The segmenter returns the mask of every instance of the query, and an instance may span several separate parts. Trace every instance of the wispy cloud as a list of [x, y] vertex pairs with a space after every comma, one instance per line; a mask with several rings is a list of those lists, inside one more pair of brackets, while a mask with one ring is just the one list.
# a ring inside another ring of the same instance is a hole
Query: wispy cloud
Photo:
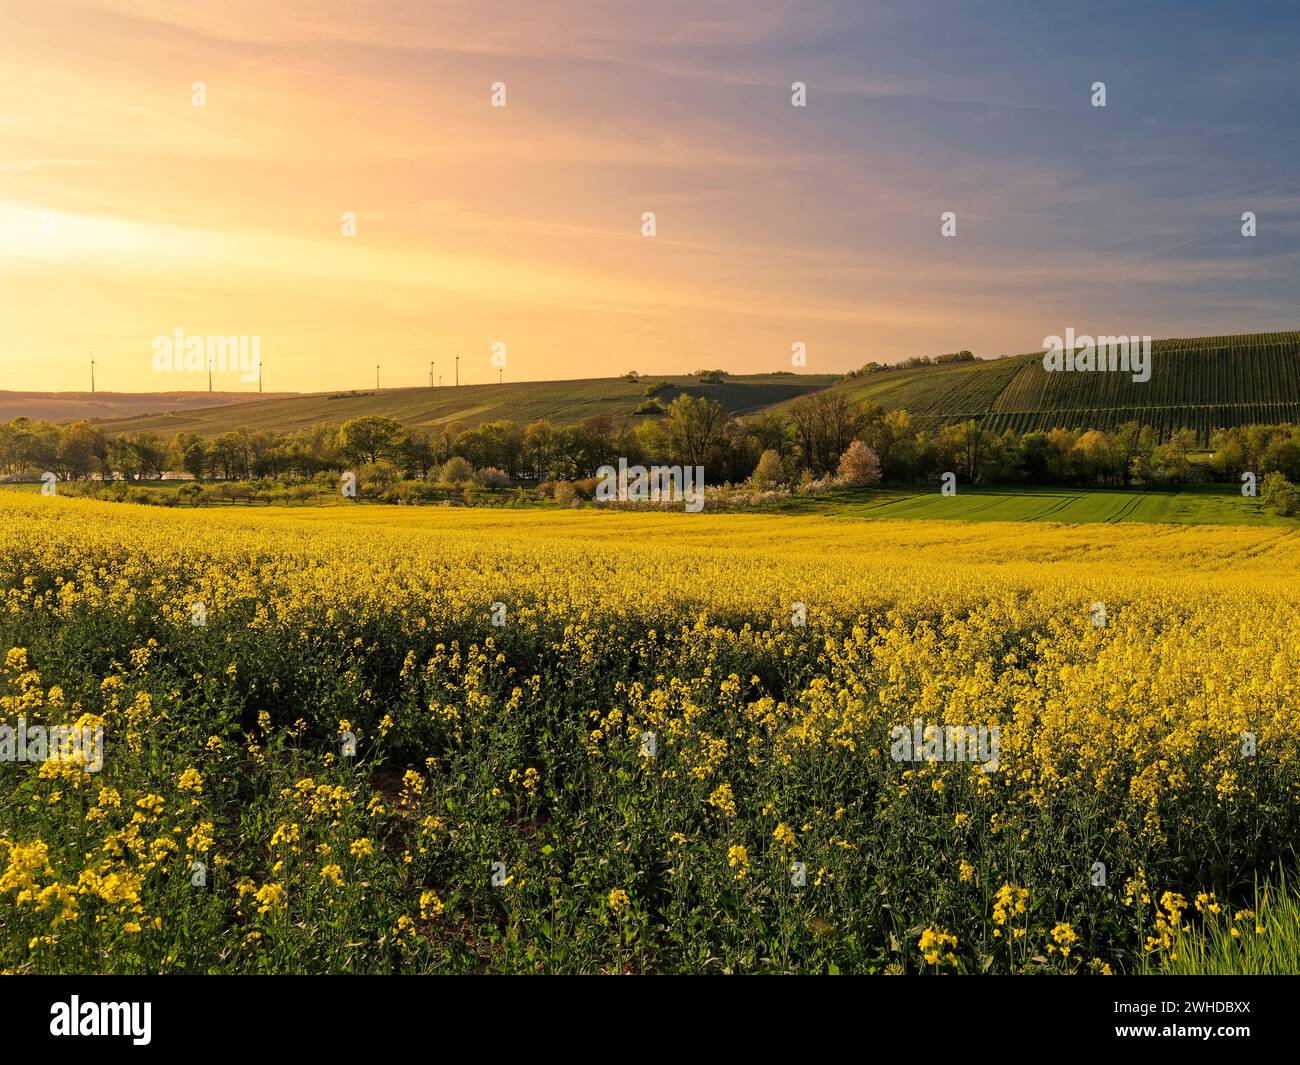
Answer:
[[[350, 385], [377, 352], [408, 353], [413, 384], [429, 349], [465, 351], [467, 366], [505, 339], [514, 378], [689, 370], [705, 361], [741, 372], [784, 367], [793, 340], [808, 343], [811, 370], [847, 370], [867, 360], [968, 347], [984, 353], [1028, 349], [1066, 324], [1120, 319], [1144, 332], [1216, 332], [1277, 327], [1293, 305], [1300, 208], [1294, 188], [1297, 17], [1280, 10], [1242, 13], [1241, 32], [1224, 40], [1201, 10], [1159, 2], [1141, 11], [1116, 3], [1077, 12], [913, 0], [865, 5], [847, 0], [626, 3], [562, 0], [547, 4], [232, 0], [53, 0], [38, 6], [2, 0], [7, 31], [0, 43], [0, 322], [0, 376], [7, 387], [80, 387], [86, 348], [102, 352], [117, 387], [156, 387], [140, 351], [163, 328], [259, 333], [286, 389]], [[1108, 82], [1108, 107], [1089, 106], [1092, 81]], [[1239, 235], [1243, 210], [1258, 213], [1259, 236]], [[808, 107], [790, 106], [791, 82], [807, 83]], [[940, 236], [941, 212], [957, 214], [957, 237]], [[493, 83], [506, 83], [508, 106], [491, 107]], [[656, 213], [657, 236], [640, 235], [645, 211]], [[193, 83], [204, 83], [206, 107], [191, 106]], [[355, 212], [356, 237], [342, 235], [343, 213]]]

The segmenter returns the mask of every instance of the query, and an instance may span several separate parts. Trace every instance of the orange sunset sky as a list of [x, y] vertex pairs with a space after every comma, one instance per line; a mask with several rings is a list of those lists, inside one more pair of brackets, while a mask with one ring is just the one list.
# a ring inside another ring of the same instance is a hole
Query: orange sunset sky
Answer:
[[[101, 391], [206, 388], [200, 377], [153, 371], [151, 338], [174, 333], [260, 336], [267, 391], [373, 387], [376, 361], [385, 386], [426, 384], [430, 359], [448, 370], [459, 353], [462, 383], [496, 380], [491, 344], [506, 343], [506, 380], [685, 372], [711, 366], [739, 373], [788, 369], [792, 343], [806, 344], [809, 372], [842, 372], [867, 362], [970, 348], [980, 355], [1035, 350], [1049, 332], [1185, 335], [1298, 327], [1293, 115], [1294, 27], [1259, 27], [1252, 52], [1222, 41], [1213, 66], [1178, 38], [1178, 5], [1153, 4], [1145, 15], [1106, 5], [1053, 21], [1022, 5], [803, 3], [389, 2], [0, 0], [0, 390], [84, 390], [92, 354]], [[1258, 238], [1238, 233], [1243, 210], [1259, 212]], [[1107, 81], [1108, 107], [1090, 107], [1089, 86]], [[791, 82], [807, 83], [808, 107], [791, 107]], [[957, 237], [939, 235], [943, 211], [957, 213]], [[1213, 26], [1189, 25], [1189, 39], [1214, 43]], [[644, 211], [656, 212], [657, 235], [641, 236]], [[342, 213], [356, 213], [356, 237], [341, 235]], [[491, 106], [494, 82], [506, 84], [506, 107]], [[205, 83], [206, 106], [192, 105], [193, 83]], [[229, 374], [217, 388], [255, 389]]]

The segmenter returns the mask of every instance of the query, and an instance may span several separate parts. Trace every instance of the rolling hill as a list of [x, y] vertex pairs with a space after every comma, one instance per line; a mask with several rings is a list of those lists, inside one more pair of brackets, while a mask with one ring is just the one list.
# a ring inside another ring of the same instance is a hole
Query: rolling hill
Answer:
[[298, 395], [227, 406], [143, 415], [106, 422], [103, 427], [110, 432], [149, 430], [167, 435], [191, 431], [207, 438], [236, 428], [288, 430], [324, 423], [338, 424], [363, 415], [388, 416], [409, 425], [437, 425], [458, 423], [466, 427], [505, 418], [521, 423], [546, 418], [558, 424], [572, 423], [602, 412], [621, 418], [634, 417], [637, 407], [646, 401], [645, 390], [652, 382], [667, 381], [670, 386], [656, 397], [665, 406], [678, 394], [704, 396], [718, 401], [729, 414], [744, 415], [830, 386], [837, 378], [833, 375], [734, 375], [719, 383], [706, 383], [690, 376], [646, 377], [634, 383], [618, 378], [393, 389], [362, 392]]
[[733, 417], [787, 407], [801, 397], [828, 389], [857, 400], [910, 411], [916, 424], [931, 429], [944, 422], [975, 419], [994, 432], [1084, 428], [1112, 429], [1128, 420], [1150, 425], [1163, 433], [1186, 426], [1204, 442], [1215, 428], [1255, 423], [1300, 422], [1300, 332], [1153, 340], [1150, 379], [1142, 383], [1121, 372], [1048, 373], [1042, 366], [1042, 352], [846, 376], [785, 373], [729, 376], [721, 383], [706, 383], [693, 376], [648, 377], [632, 382], [617, 378], [413, 388], [328, 394], [162, 393], [147, 395], [64, 393], [0, 393], [0, 419], [22, 414], [64, 420], [93, 417], [110, 433], [146, 430], [169, 436], [184, 431], [210, 437], [237, 428], [287, 430], [368, 415], [389, 416], [409, 425], [478, 424], [503, 418], [523, 423], [542, 418], [563, 425], [600, 413], [633, 419], [650, 382], [667, 381], [670, 386], [656, 397], [665, 406], [680, 393], [715, 398]]
[[204, 391], [137, 393], [111, 392], [30, 392], [0, 390], [0, 422], [22, 417], [63, 422], [85, 419], [99, 421], [124, 418], [147, 413], [161, 413], [268, 400], [284, 394], [276, 393], [261, 394], [246, 392], [208, 392]]

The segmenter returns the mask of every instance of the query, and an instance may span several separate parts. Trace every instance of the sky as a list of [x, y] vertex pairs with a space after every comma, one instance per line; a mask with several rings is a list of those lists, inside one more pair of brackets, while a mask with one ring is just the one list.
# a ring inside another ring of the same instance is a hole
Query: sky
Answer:
[[[205, 373], [157, 370], [155, 337], [257, 336], [267, 392], [374, 388], [428, 385], [430, 360], [447, 385], [459, 354], [461, 382], [602, 377], [628, 372], [844, 372], [867, 363], [968, 349], [980, 356], [1040, 350], [1047, 334], [1205, 335], [1300, 328], [1300, 63], [1300, 9], [1292, 3], [962, 3], [789, 0], [530, 1], [374, 0], [0, 0], [0, 390], [86, 390], [92, 356], [100, 391], [206, 389]], [[215, 375], [217, 389], [256, 390], [233, 370]], [[794, 82], [806, 85], [805, 106], [792, 105]], [[955, 214], [955, 236], [942, 234], [944, 212]], [[1241, 233], [1249, 210], [1257, 235]]]

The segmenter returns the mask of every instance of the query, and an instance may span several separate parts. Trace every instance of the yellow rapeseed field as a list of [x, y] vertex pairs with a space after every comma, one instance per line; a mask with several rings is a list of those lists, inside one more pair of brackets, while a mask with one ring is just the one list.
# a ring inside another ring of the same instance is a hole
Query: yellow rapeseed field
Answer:
[[0, 723], [103, 725], [103, 763], [0, 761], [0, 968], [12, 971], [1019, 971], [1114, 972], [1175, 951], [1183, 928], [1220, 910], [1255, 934], [1242, 899], [1256, 877], [1294, 867], [1300, 801], [1300, 535], [1277, 528], [861, 522], [822, 517], [383, 507], [181, 511], [6, 493], [0, 500]]

